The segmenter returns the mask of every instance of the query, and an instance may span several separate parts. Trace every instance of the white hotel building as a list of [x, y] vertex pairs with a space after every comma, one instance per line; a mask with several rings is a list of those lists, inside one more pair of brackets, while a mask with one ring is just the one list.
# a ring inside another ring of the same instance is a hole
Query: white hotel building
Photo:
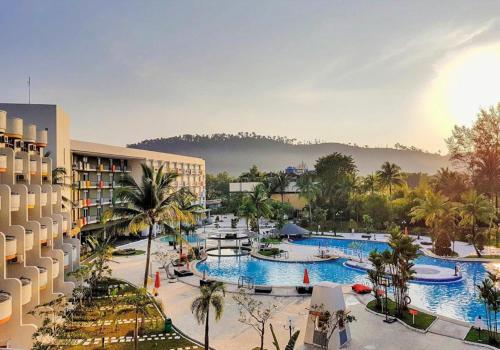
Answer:
[[[176, 187], [189, 187], [198, 197], [200, 203], [205, 204], [205, 163], [203, 159], [71, 140], [69, 130], [70, 118], [60, 107], [52, 105], [12, 104], [0, 104], [0, 347], [10, 347], [18, 349], [30, 349], [32, 342], [31, 336], [41, 322], [29, 314], [36, 306], [51, 301], [61, 293], [70, 294], [75, 284], [66, 278], [66, 273], [79, 268], [80, 258], [79, 231], [95, 228], [103, 211], [112, 206], [111, 198], [119, 176], [127, 172], [136, 177], [140, 177], [140, 164], [145, 162], [157, 167], [164, 163], [167, 169], [180, 173]], [[53, 184], [51, 170], [57, 167], [64, 167], [68, 175], [64, 184]], [[63, 204], [63, 195], [72, 199], [75, 206], [66, 209]], [[44, 157], [48, 150], [51, 156]]]

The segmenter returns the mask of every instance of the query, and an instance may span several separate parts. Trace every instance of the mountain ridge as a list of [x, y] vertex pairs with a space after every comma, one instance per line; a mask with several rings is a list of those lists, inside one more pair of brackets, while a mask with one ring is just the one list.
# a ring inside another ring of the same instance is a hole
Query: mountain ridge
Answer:
[[303, 162], [311, 169], [319, 157], [335, 152], [352, 156], [362, 176], [378, 170], [383, 162], [387, 161], [398, 164], [406, 172], [422, 172], [433, 174], [441, 167], [450, 166], [448, 157], [419, 150], [415, 148], [410, 148], [399, 145], [399, 149], [394, 148], [364, 147], [334, 142], [313, 142], [306, 143], [284, 137], [271, 137], [246, 133], [237, 134], [185, 135], [166, 138], [147, 139], [136, 143], [127, 145], [127, 147], [199, 157], [206, 160], [207, 173], [215, 173], [227, 170], [231, 175], [238, 175], [254, 164], [264, 171], [272, 171], [281, 170], [288, 166], [295, 166]]

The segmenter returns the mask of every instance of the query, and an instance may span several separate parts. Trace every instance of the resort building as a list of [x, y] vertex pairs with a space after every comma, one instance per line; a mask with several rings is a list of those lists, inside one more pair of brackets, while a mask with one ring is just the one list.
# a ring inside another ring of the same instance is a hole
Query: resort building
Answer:
[[141, 164], [147, 163], [157, 169], [162, 165], [166, 171], [179, 173], [177, 180], [174, 184], [174, 189], [186, 187], [196, 196], [200, 205], [205, 206], [205, 161], [199, 158], [121, 147], [71, 140], [72, 164], [72, 179], [73, 189], [72, 198], [74, 203], [73, 212], [74, 224], [85, 230], [91, 230], [99, 224], [102, 214], [113, 205], [124, 206], [128, 203], [112, 203], [113, 192], [119, 185], [119, 177], [126, 173], [130, 174], [138, 181], [142, 175]]
[[[168, 170], [179, 173], [174, 190], [187, 186], [196, 197], [199, 204], [205, 205], [205, 161], [199, 158], [71, 140], [70, 135], [70, 118], [59, 106], [53, 105], [0, 103], [0, 347], [31, 348], [31, 336], [41, 322], [28, 314], [38, 305], [51, 301], [61, 293], [70, 294], [75, 284], [65, 280], [65, 274], [78, 268], [80, 260], [80, 232], [98, 228], [103, 213], [114, 205], [127, 205], [127, 203], [113, 203], [113, 190], [117, 188], [119, 178], [128, 172], [138, 181], [141, 175], [141, 164], [146, 163], [157, 169], [162, 165]], [[56, 168], [65, 168], [66, 177], [53, 180], [52, 171]]]
[[74, 236], [75, 231], [71, 229], [71, 212], [63, 207], [63, 186], [52, 182], [51, 170], [53, 166], [52, 159], [45, 154], [50, 137], [47, 129], [28, 123], [22, 119], [14, 116], [7, 118], [6, 111], [0, 111], [0, 346], [26, 349], [31, 347], [31, 336], [41, 321], [27, 314], [38, 305], [51, 301], [61, 293], [67, 294], [72, 291], [74, 284], [65, 280], [65, 272], [75, 270], [79, 265], [80, 240]]

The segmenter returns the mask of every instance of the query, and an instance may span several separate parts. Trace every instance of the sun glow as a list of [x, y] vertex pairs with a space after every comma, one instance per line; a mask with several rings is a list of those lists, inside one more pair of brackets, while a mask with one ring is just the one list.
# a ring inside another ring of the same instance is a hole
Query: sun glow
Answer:
[[486, 108], [500, 102], [500, 44], [467, 49], [436, 66], [436, 76], [425, 90], [423, 102], [426, 114], [440, 129], [449, 131], [450, 127], [456, 124], [470, 126], [475, 119], [480, 108]]

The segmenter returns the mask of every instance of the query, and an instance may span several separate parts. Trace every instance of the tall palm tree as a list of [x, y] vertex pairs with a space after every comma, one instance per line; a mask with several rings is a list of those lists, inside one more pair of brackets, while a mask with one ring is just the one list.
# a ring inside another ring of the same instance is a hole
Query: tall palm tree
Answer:
[[455, 171], [452, 171], [447, 168], [440, 168], [432, 180], [432, 184], [435, 190], [441, 192], [453, 201], [458, 201], [461, 194], [467, 190], [467, 178], [465, 175]]
[[482, 236], [478, 235], [476, 229], [476, 225], [481, 223], [486, 224], [490, 224], [496, 217], [495, 211], [496, 211], [494, 206], [488, 197], [483, 194], [478, 194], [475, 190], [471, 190], [461, 195], [461, 203], [459, 203], [457, 207], [460, 217], [460, 224], [465, 227], [470, 226], [470, 233], [468, 236], [470, 242], [473, 246], [478, 257], [481, 257], [480, 247], [482, 246], [481, 239]]
[[393, 186], [399, 185], [403, 183], [402, 173], [401, 172], [401, 168], [397, 165], [393, 163], [386, 162], [382, 164], [381, 169], [377, 171], [377, 175], [380, 182], [383, 186], [389, 188], [389, 195], [392, 196], [392, 190]]
[[255, 208], [255, 215], [257, 232], [260, 233], [260, 226], [259, 222], [260, 218], [265, 217], [270, 217], [272, 213], [271, 201], [265, 188], [262, 184], [258, 184], [260, 185], [255, 186], [252, 192], [247, 195], [249, 199]]
[[431, 229], [433, 245], [436, 240], [439, 230], [439, 226], [448, 214], [450, 207], [451, 207], [447, 197], [441, 194], [430, 191], [426, 191], [424, 199], [419, 199], [419, 204], [413, 207], [410, 212], [410, 216], [412, 217], [411, 222], [416, 222], [422, 220], [424, 221], [425, 225]]
[[210, 308], [213, 307], [215, 314], [215, 320], [218, 321], [222, 316], [224, 308], [224, 299], [226, 291], [224, 284], [221, 282], [214, 282], [200, 288], [200, 295], [192, 303], [191, 310], [199, 324], [205, 324], [205, 340], [204, 349], [209, 350], [209, 330]]
[[183, 220], [184, 215], [179, 208], [177, 200], [177, 193], [173, 189], [173, 183], [178, 176], [176, 173], [164, 172], [162, 165], [156, 172], [152, 167], [145, 164], [141, 164], [142, 170], [142, 177], [140, 183], [137, 183], [133, 177], [126, 173], [120, 180], [121, 187], [115, 190], [113, 201], [117, 200], [130, 202], [128, 207], [113, 207], [112, 212], [114, 216], [123, 219], [122, 226], [126, 226], [131, 232], [136, 232], [148, 226], [149, 228], [144, 279], [144, 289], [147, 285], [151, 252], [151, 243], [155, 226], [161, 222], [170, 221]]
[[272, 181], [273, 181], [274, 187], [280, 194], [281, 198], [281, 203], [284, 203], [284, 195], [290, 183], [290, 175], [283, 171], [279, 171], [274, 177]]
[[308, 205], [309, 215], [309, 223], [313, 222], [312, 221], [312, 205], [313, 201], [317, 198], [319, 190], [317, 182], [314, 181], [314, 176], [310, 173], [306, 173], [299, 177], [296, 184], [299, 191], [299, 196], [303, 198], [307, 201]]
[[183, 226], [187, 230], [196, 223], [196, 219], [201, 215], [203, 208], [201, 205], [196, 202], [196, 197], [187, 187], [183, 187], [176, 193], [175, 198], [178, 208], [182, 215], [182, 219], [178, 221], [179, 223], [180, 254], [182, 258], [182, 253], [183, 241], [182, 232]]
[[256, 215], [257, 215], [255, 206], [254, 205], [250, 198], [246, 196], [245, 198], [244, 196], [241, 204], [238, 208], [238, 215], [241, 217], [245, 218], [247, 231], [249, 228], [249, 223], [251, 220], [255, 220]]
[[378, 184], [378, 178], [376, 174], [369, 174], [363, 178], [363, 185], [365, 189], [365, 190], [369, 190], [371, 194], [373, 194]]

